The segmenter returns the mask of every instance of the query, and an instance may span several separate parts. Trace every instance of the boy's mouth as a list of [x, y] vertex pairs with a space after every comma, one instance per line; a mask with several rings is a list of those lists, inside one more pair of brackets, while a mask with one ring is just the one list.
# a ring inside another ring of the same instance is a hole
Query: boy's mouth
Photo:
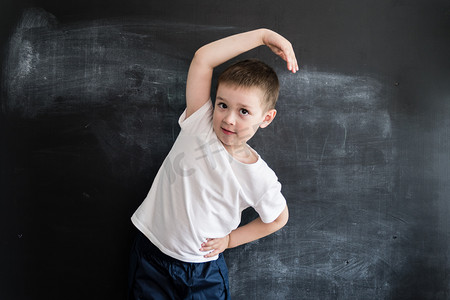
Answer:
[[231, 135], [236, 133], [235, 132], [228, 130], [222, 127], [221, 128], [222, 132], [227, 135]]

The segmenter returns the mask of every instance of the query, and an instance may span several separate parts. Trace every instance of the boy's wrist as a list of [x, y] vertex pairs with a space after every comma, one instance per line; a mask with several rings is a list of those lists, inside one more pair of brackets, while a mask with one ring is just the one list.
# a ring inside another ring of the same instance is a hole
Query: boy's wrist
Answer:
[[258, 30], [259, 32], [261, 43], [261, 45], [266, 45], [266, 37], [270, 30], [266, 28], [261, 28]]
[[230, 244], [231, 242], [231, 231], [227, 236], [228, 239], [227, 244], [227, 249], [231, 248]]
[[275, 33], [271, 30], [266, 28], [262, 28], [261, 31], [261, 36], [263, 44], [264, 45], [268, 46], [269, 42], [268, 43], [268, 38], [270, 34]]

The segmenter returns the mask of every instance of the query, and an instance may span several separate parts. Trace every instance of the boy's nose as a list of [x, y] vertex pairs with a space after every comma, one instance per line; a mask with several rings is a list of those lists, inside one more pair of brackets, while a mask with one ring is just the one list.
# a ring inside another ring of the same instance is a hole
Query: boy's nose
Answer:
[[234, 113], [229, 113], [227, 114], [226, 114], [223, 120], [224, 120], [224, 122], [228, 124], [233, 125], [235, 124], [235, 118], [233, 114]]

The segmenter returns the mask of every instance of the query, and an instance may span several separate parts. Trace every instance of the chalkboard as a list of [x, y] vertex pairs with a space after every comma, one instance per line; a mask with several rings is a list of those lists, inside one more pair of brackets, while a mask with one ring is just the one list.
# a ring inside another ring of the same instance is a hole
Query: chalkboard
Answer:
[[[145, 197], [159, 167], [179, 132], [178, 118], [184, 108], [185, 82], [189, 63], [196, 49], [207, 42], [232, 34], [260, 27], [269, 27], [286, 36], [293, 43], [302, 69], [295, 75], [289, 74], [281, 60], [262, 47], [236, 58], [256, 57], [265, 61], [277, 71], [281, 85], [277, 117], [269, 127], [258, 132], [251, 143], [279, 176], [290, 211], [290, 220], [282, 230], [261, 240], [226, 251], [232, 299], [450, 299], [450, 172], [450, 5], [444, 1], [284, 1], [230, 1], [218, 3], [207, 1], [79, 1], [71, 4], [43, 1], [6, 1], [0, 5], [2, 20], [1, 80], [0, 299], [124, 299], [126, 294], [128, 255], [135, 232], [129, 218]], [[243, 216], [244, 224], [256, 216], [255, 211], [247, 210]]]

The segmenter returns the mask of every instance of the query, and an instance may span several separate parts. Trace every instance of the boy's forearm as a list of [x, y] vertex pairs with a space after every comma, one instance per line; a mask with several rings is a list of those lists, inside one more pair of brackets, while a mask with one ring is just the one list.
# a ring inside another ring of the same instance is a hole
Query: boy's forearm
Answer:
[[232, 248], [248, 243], [266, 236], [271, 234], [282, 228], [287, 222], [288, 218], [288, 211], [287, 206], [280, 215], [274, 222], [270, 223], [265, 223], [259, 218], [258, 218], [247, 224], [238, 228], [230, 233], [229, 236], [228, 248]]
[[204, 65], [212, 68], [216, 67], [234, 57], [240, 54], [262, 45], [264, 44], [263, 38], [264, 34], [269, 29], [258, 29], [226, 37], [216, 41], [209, 43], [198, 49], [194, 57], [194, 60], [199, 60]]

